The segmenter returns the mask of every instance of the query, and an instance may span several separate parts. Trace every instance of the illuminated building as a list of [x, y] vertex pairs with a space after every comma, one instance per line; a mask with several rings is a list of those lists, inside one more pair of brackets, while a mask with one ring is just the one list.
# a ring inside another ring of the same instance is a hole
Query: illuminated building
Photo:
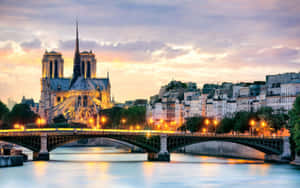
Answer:
[[75, 122], [87, 123], [90, 117], [94, 116], [102, 109], [110, 108], [111, 106], [110, 87], [111, 89], [109, 77], [103, 78], [96, 78], [96, 61], [95, 54], [91, 51], [80, 52], [79, 48], [78, 27], [76, 24], [76, 40], [73, 70], [73, 74], [72, 78], [64, 78], [64, 61], [61, 53], [52, 51], [48, 52], [46, 51], [43, 57], [42, 64], [41, 95], [39, 105], [39, 115], [49, 122], [55, 117], [59, 115], [64, 115], [64, 117], [70, 121]]

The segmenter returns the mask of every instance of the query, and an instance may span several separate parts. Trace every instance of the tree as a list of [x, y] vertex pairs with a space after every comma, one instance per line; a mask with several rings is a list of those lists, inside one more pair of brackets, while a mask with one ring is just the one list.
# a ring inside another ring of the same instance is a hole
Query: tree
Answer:
[[4, 117], [4, 122], [8, 124], [11, 129], [12, 127], [12, 125], [16, 123], [23, 124], [25, 124], [35, 122], [36, 118], [37, 120], [38, 115], [33, 112], [27, 104], [16, 104], [10, 112], [6, 113], [6, 114]]
[[293, 105], [293, 108], [289, 111], [288, 116], [289, 114], [289, 128], [291, 135], [290, 140], [292, 155], [293, 156], [296, 154], [300, 155], [300, 96], [298, 96], [295, 101]]
[[243, 132], [242, 133], [249, 130], [249, 123], [250, 119], [254, 117], [255, 115], [253, 113], [244, 111], [239, 111], [241, 112], [237, 112], [234, 117], [234, 130], [239, 132]]
[[5, 104], [0, 100], [0, 121], [2, 119], [5, 114], [9, 112], [9, 110]]
[[200, 130], [204, 124], [204, 120], [205, 118], [200, 116], [198, 117], [193, 117], [187, 118], [185, 124], [178, 129], [180, 130], [184, 130], [182, 131], [188, 130], [192, 132], [195, 132]]
[[5, 104], [1, 101], [0, 102], [0, 127], [2, 128], [6, 128], [5, 124], [3, 123], [3, 119], [5, 115], [9, 112], [9, 110]]
[[235, 123], [233, 118], [227, 117], [226, 117], [222, 119], [219, 126], [217, 128], [217, 133], [227, 133], [233, 130], [234, 128], [234, 123]]

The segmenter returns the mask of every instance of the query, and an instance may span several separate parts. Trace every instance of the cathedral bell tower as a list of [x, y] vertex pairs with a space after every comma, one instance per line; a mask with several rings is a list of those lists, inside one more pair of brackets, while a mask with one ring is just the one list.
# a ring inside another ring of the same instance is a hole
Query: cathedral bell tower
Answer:
[[52, 79], [57, 78], [61, 78], [64, 76], [63, 73], [64, 61], [62, 57], [61, 53], [59, 53], [54, 51], [48, 52], [46, 51], [43, 57], [42, 62], [42, 78], [48, 78]]

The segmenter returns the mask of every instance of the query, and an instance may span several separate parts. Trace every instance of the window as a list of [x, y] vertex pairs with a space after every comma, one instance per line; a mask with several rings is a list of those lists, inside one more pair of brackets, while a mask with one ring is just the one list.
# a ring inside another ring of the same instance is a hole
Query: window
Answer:
[[83, 106], [86, 107], [87, 107], [88, 98], [89, 97], [85, 96], [83, 98]]
[[52, 70], [53, 66], [53, 62], [51, 60], [50, 63], [50, 71], [49, 69], [50, 76], [48, 77], [52, 78], [53, 68]]
[[61, 97], [58, 96], [57, 99], [57, 103], [61, 102]]
[[91, 76], [91, 71], [90, 68], [91, 70], [90, 62], [89, 60], [87, 63], [87, 78], [90, 78]]
[[58, 78], [58, 63], [56, 59], [54, 62], [54, 78]]
[[83, 60], [81, 63], [81, 72], [83, 77], [85, 73], [85, 72], [84, 68], [85, 70], [85, 65]]

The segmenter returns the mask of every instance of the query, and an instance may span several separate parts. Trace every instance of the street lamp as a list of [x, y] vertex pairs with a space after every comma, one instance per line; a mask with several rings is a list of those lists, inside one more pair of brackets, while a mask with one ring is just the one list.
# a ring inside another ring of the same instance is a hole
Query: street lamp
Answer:
[[250, 127], [250, 133], [252, 136], [253, 132], [253, 128], [256, 124], [256, 121], [252, 119], [252, 121], [251, 119], [249, 123]]
[[93, 128], [94, 119], [92, 118], [90, 118], [88, 122], [89, 122], [91, 128], [92, 126]]
[[205, 122], [204, 122], [207, 127], [210, 123], [210, 120], [209, 119], [205, 119]]
[[217, 119], [214, 119], [213, 122], [215, 133], [216, 135], [217, 126], [219, 123]]
[[102, 116], [101, 118], [101, 122], [104, 124], [107, 120], [105, 116]]
[[13, 127], [15, 128], [13, 129], [19, 129], [20, 127], [21, 126], [17, 123], [16, 124], [15, 123]]

